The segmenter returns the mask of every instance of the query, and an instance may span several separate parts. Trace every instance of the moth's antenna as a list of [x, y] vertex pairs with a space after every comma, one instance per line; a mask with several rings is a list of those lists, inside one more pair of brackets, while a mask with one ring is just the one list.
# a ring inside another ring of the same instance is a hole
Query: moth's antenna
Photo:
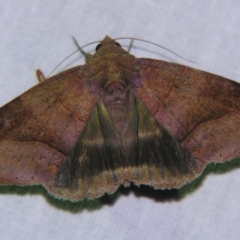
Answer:
[[95, 41], [87, 44], [82, 47], [81, 48], [74, 37], [72, 37], [73, 40], [78, 49], [73, 52], [66, 57], [58, 64], [57, 65], [50, 73], [51, 74], [48, 74], [47, 78], [52, 75], [61, 64], [69, 58], [76, 53], [80, 51], [85, 57], [86, 53], [82, 50], [83, 48], [93, 44], [96, 44], [100, 42], [101, 41]]
[[66, 57], [58, 64], [56, 66], [48, 75], [47, 78], [52, 75], [53, 71], [54, 73], [58, 67], [65, 61], [77, 52], [80, 50], [76, 50], [70, 54]]
[[[128, 51], [129, 53], [133, 45], [133, 41], [135, 40], [144, 42], [149, 43], [164, 49], [174, 54], [180, 58], [190, 62], [195, 63], [195, 62], [184, 58], [173, 51], [167, 48], [153, 42], [136, 38], [130, 37], [123, 37], [119, 38], [114, 39], [116, 40], [127, 39], [131, 39], [131, 40], [130, 44], [128, 48]], [[79, 52], [79, 51], [85, 56], [88, 54], [83, 51], [83, 48], [93, 44], [96, 44], [102, 41], [95, 41], [87, 44], [82, 47], [80, 47], [80, 46], [74, 37], [72, 37], [73, 40], [78, 49], [79, 50], [77, 50], [70, 54], [59, 63], [51, 72], [48, 76], [48, 77], [54, 72], [55, 72], [58, 67], [65, 61], [77, 52]]]
[[135, 40], [151, 44], [166, 50], [172, 53], [178, 57], [189, 62], [195, 63], [197, 63], [188, 59], [184, 58], [170, 49], [163, 46], [159, 44], [149, 41], [137, 38], [129, 37], [118, 37], [120, 38], [116, 38], [115, 40], [128, 39], [132, 39], [132, 41]]
[[132, 48], [133, 43], [134, 39], [132, 38], [131, 37], [131, 41], [127, 51], [129, 53], [131, 48]]
[[75, 45], [76, 45], [79, 51], [85, 56], [86, 54], [82, 49], [75, 38], [73, 36], [72, 38], [73, 40]]

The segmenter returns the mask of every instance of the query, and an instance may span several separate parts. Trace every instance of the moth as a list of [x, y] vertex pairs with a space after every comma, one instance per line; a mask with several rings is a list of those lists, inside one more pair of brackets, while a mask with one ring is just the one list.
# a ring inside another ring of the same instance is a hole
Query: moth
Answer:
[[[0, 110], [0, 185], [43, 185], [49, 193], [57, 198], [79, 201], [85, 198], [95, 198], [115, 192], [120, 185], [129, 186], [130, 182], [136, 185], [148, 185], [156, 189], [165, 189], [178, 188], [191, 181], [200, 175], [208, 163], [215, 162], [223, 162], [240, 157], [240, 84], [222, 77], [177, 64], [154, 59], [136, 58], [127, 52], [110, 37], [106, 36], [98, 47], [94, 55], [86, 54], [86, 64], [69, 69], [45, 80], [4, 106]], [[39, 80], [41, 75], [39, 71]]]

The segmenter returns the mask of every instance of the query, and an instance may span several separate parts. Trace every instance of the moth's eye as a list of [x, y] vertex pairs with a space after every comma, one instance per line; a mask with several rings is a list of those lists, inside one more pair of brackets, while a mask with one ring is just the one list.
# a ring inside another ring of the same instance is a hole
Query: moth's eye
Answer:
[[95, 51], [98, 51], [102, 46], [101, 42], [100, 44], [97, 45]]
[[[98, 51], [102, 46], [101, 42], [100, 44], [97, 45], [95, 51]], [[121, 47], [121, 45], [117, 42], [115, 42], [115, 45], [119, 47]]]

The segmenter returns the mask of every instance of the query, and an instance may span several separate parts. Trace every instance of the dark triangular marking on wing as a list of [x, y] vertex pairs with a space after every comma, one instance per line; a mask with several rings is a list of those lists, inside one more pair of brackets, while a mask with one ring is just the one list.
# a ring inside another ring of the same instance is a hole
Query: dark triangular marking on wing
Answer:
[[[60, 170], [55, 178], [54, 183], [55, 187], [60, 187], [74, 189], [81, 192], [84, 187], [84, 193], [89, 192], [90, 196], [102, 195], [100, 190], [94, 187], [101, 187], [106, 192], [112, 192], [114, 188], [127, 181], [132, 181], [136, 184], [149, 184], [154, 186], [158, 186], [155, 182], [169, 182], [168, 187], [177, 179], [184, 179], [186, 175], [198, 171], [197, 162], [189, 154], [178, 142], [174, 140], [167, 130], [162, 126], [150, 115], [141, 101], [135, 98], [129, 108], [125, 131], [121, 137], [116, 133], [114, 126], [103, 103], [99, 102], [95, 105], [88, 122], [77, 143], [70, 153], [67, 160]], [[108, 186], [112, 189], [108, 191]], [[142, 173], [146, 170], [148, 173]]]

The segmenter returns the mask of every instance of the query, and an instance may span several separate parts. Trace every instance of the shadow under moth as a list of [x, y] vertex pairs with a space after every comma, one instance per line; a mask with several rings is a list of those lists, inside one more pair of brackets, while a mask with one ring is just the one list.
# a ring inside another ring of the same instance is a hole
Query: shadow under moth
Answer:
[[58, 198], [78, 201], [87, 198], [96, 198], [108, 193], [114, 193], [120, 185], [128, 186], [131, 182], [136, 185], [148, 185], [156, 189], [165, 189], [178, 188], [191, 181], [201, 174], [208, 163], [213, 162], [223, 162], [240, 157], [240, 84], [222, 77], [177, 64], [154, 59], [136, 58], [124, 50], [111, 38], [105, 37], [98, 46], [95, 55], [85, 54], [86, 64], [72, 68], [47, 79], [38, 71], [39, 80], [44, 80], [0, 109], [0, 185], [43, 185], [49, 193]]

